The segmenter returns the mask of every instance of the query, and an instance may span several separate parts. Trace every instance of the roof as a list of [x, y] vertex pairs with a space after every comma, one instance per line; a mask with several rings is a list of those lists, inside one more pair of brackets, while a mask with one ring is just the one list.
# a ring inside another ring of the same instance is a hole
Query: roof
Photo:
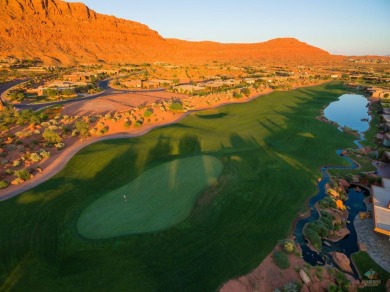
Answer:
[[372, 186], [374, 216], [374, 220], [375, 226], [374, 231], [390, 236], [390, 208], [388, 208], [390, 200], [390, 179], [384, 178], [382, 179], [383, 187], [376, 186]]
[[384, 114], [382, 114], [383, 119], [387, 122], [385, 123], [389, 123], [390, 121], [390, 115]]

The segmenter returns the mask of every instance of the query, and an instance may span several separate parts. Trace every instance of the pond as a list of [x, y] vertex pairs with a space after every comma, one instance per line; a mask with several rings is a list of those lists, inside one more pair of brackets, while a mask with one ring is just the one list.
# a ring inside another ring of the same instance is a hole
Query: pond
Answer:
[[354, 94], [345, 94], [340, 96], [338, 101], [330, 103], [328, 107], [324, 111], [324, 116], [329, 120], [333, 121], [337, 123], [342, 127], [348, 127], [361, 133], [366, 131], [369, 127], [369, 122], [371, 118], [368, 112], [368, 103], [367, 98], [362, 95]]
[[[353, 223], [355, 216], [361, 211], [367, 211], [363, 201], [365, 197], [369, 195], [368, 191], [363, 189], [361, 192], [357, 192], [354, 185], [347, 189], [348, 199], [345, 203], [349, 210], [348, 220], [346, 225], [351, 233], [336, 243], [327, 241], [329, 246], [323, 245], [320, 252], [313, 251], [309, 248], [302, 232], [305, 224], [319, 219], [319, 214], [314, 208], [315, 204], [320, 200], [327, 196], [325, 186], [330, 180], [327, 169], [354, 169], [359, 166], [348, 157], [341, 156], [350, 163], [350, 166], [324, 166], [321, 170], [322, 178], [318, 185], [318, 192], [309, 202], [310, 212], [309, 216], [298, 221], [295, 227], [294, 234], [297, 242], [301, 247], [304, 260], [313, 265], [322, 265], [326, 264], [335, 265], [330, 254], [333, 251], [342, 252], [349, 258], [354, 253], [359, 251], [356, 232]], [[336, 122], [342, 127], [346, 126], [359, 132], [361, 138], [364, 131], [368, 130], [370, 118], [367, 108], [368, 102], [364, 96], [353, 94], [346, 94], [339, 97], [338, 101], [332, 103], [324, 110], [324, 114], [327, 119]], [[357, 271], [352, 264], [353, 273], [356, 278], [358, 277]], [[358, 139], [355, 143], [359, 147], [361, 147]], [[337, 150], [337, 155], [341, 155], [341, 150]]]

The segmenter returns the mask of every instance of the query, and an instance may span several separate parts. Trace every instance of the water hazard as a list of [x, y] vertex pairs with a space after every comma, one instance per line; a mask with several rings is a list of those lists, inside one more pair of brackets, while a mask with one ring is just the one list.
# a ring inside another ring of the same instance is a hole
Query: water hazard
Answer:
[[[326, 196], [326, 184], [331, 180], [327, 171], [329, 169], [340, 169], [351, 170], [357, 168], [357, 164], [347, 157], [342, 156], [350, 163], [350, 166], [326, 166], [321, 169], [322, 174], [322, 178], [318, 185], [318, 194], [309, 200], [310, 211], [310, 215], [306, 218], [299, 220], [296, 225], [294, 233], [297, 242], [301, 247], [304, 260], [313, 265], [322, 265], [326, 264], [335, 265], [330, 255], [332, 251], [342, 252], [350, 258], [351, 255], [359, 250], [357, 242], [357, 235], [353, 223], [355, 216], [361, 211], [366, 211], [366, 207], [363, 201], [366, 196], [370, 194], [364, 189], [360, 192], [356, 191], [355, 187], [351, 186], [347, 191], [348, 199], [345, 204], [349, 210], [349, 215], [347, 221], [347, 227], [351, 233], [336, 243], [328, 241], [329, 246], [323, 245], [320, 252], [313, 251], [309, 248], [302, 232], [305, 224], [319, 219], [319, 214], [314, 208], [315, 204]], [[368, 101], [363, 95], [347, 94], [340, 97], [338, 101], [332, 103], [323, 111], [326, 118], [337, 123], [342, 127], [346, 126], [354, 130], [358, 131], [362, 139], [363, 132], [369, 128], [370, 117], [367, 109]], [[353, 266], [354, 277], [358, 276], [357, 272]], [[337, 155], [341, 155], [341, 151], [337, 150]], [[361, 147], [357, 140], [358, 147]]]

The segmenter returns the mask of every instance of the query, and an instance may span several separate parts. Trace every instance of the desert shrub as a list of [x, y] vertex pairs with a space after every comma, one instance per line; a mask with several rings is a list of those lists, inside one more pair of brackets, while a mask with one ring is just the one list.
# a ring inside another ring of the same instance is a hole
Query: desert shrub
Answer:
[[286, 269], [289, 268], [290, 265], [288, 257], [285, 253], [278, 251], [277, 251], [273, 253], [272, 258], [274, 262], [278, 267], [282, 269]]
[[48, 129], [53, 131], [58, 130], [58, 126], [54, 125], [52, 125], [48, 127]]
[[49, 129], [45, 129], [45, 130], [42, 135], [42, 136], [48, 143], [53, 144], [59, 143], [62, 140], [59, 134]]
[[287, 240], [283, 240], [279, 242], [281, 247], [282, 247], [284, 253], [289, 254], [293, 253], [295, 249], [295, 245], [293, 241], [286, 239]]
[[319, 250], [321, 249], [322, 245], [321, 237], [320, 236], [316, 231], [311, 228], [306, 226], [304, 229], [304, 234], [307, 239], [313, 247]]
[[89, 124], [83, 121], [80, 120], [75, 122], [75, 127], [78, 132], [79, 132], [82, 137], [86, 137], [89, 136]]
[[176, 102], [171, 103], [170, 107], [169, 108], [170, 110], [175, 111], [179, 111], [183, 110], [183, 106], [181, 102], [176, 101]]
[[12, 166], [15, 167], [19, 167], [21, 165], [21, 161], [18, 159], [16, 160], [14, 160]]
[[108, 132], [109, 128], [110, 127], [106, 126], [101, 129], [101, 133], [104, 134]]
[[29, 171], [26, 169], [20, 169], [22, 170], [18, 170], [14, 172], [14, 175], [18, 178], [23, 179], [25, 181], [29, 179], [30, 179], [31, 176]]
[[37, 153], [32, 153], [30, 156], [30, 160], [34, 162], [38, 162], [38, 161], [42, 160], [42, 157]]
[[9, 163], [10, 162], [6, 159], [4, 159], [0, 161], [1, 166], [2, 165], [5, 165]]
[[284, 243], [283, 247], [283, 251], [288, 254], [293, 253], [295, 248], [295, 243], [290, 240], [286, 240]]
[[75, 128], [72, 132], [71, 136], [74, 137], [78, 135], [79, 135], [79, 131], [76, 129]]
[[237, 92], [233, 92], [233, 97], [237, 99], [239, 99], [243, 97], [243, 95], [242, 94]]
[[60, 142], [54, 145], [58, 150], [64, 149], [62, 148], [65, 148], [65, 144], [62, 142]]
[[283, 291], [286, 292], [296, 292], [300, 291], [300, 288], [298, 284], [297, 283], [293, 281], [293, 282], [286, 283], [283, 288]]
[[39, 155], [43, 158], [51, 157], [50, 156], [50, 152], [46, 151], [43, 149], [39, 151]]
[[2, 189], [7, 188], [9, 184], [7, 183], [9, 182], [4, 181], [0, 181], [0, 189]]
[[242, 89], [241, 92], [243, 94], [248, 97], [249, 97], [250, 93], [250, 89], [247, 87], [246, 87]]
[[153, 113], [153, 109], [151, 108], [149, 108], [145, 110], [144, 115], [146, 117], [148, 117], [152, 115]]

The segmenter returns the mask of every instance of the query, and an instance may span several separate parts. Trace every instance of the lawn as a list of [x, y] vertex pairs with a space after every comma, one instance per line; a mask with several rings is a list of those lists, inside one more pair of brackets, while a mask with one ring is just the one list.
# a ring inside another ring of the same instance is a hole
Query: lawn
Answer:
[[80, 234], [88, 238], [95, 239], [110, 238], [128, 234], [157, 231], [173, 226], [187, 218], [191, 212], [199, 194], [208, 186], [215, 184], [223, 168], [222, 162], [215, 157], [203, 155], [174, 160], [149, 169], [129, 183], [99, 198], [84, 210], [78, 221], [78, 230]]
[[378, 278], [381, 282], [381, 285], [374, 287], [367, 287], [363, 289], [359, 289], [359, 291], [386, 291], [386, 283], [389, 278], [390, 280], [390, 273], [389, 273], [381, 267], [369, 256], [367, 252], [360, 251], [352, 255], [352, 259], [360, 274], [363, 280], [369, 280], [364, 274], [370, 270], [374, 270], [377, 274]]
[[[104, 291], [214, 291], [226, 280], [248, 272], [257, 266], [273, 248], [277, 241], [286, 237], [297, 214], [303, 207], [306, 199], [315, 193], [320, 167], [325, 164], [346, 164], [344, 160], [336, 155], [335, 149], [353, 147], [353, 137], [344, 134], [335, 127], [315, 119], [322, 108], [347, 91], [341, 83], [333, 82], [318, 86], [286, 92], [276, 92], [259, 98], [248, 103], [225, 106], [218, 109], [191, 114], [179, 123], [158, 129], [138, 138], [103, 141], [89, 146], [78, 153], [67, 165], [64, 170], [45, 183], [17, 197], [0, 203], [0, 290], [31, 291]], [[223, 168], [217, 182], [207, 187], [189, 191], [191, 200], [189, 215], [169, 228], [152, 232], [141, 232], [101, 239], [89, 239], [78, 232], [78, 224], [99, 200], [122, 189], [131, 188], [134, 181], [143, 179], [148, 173], [177, 160], [206, 155], [222, 162]]]

